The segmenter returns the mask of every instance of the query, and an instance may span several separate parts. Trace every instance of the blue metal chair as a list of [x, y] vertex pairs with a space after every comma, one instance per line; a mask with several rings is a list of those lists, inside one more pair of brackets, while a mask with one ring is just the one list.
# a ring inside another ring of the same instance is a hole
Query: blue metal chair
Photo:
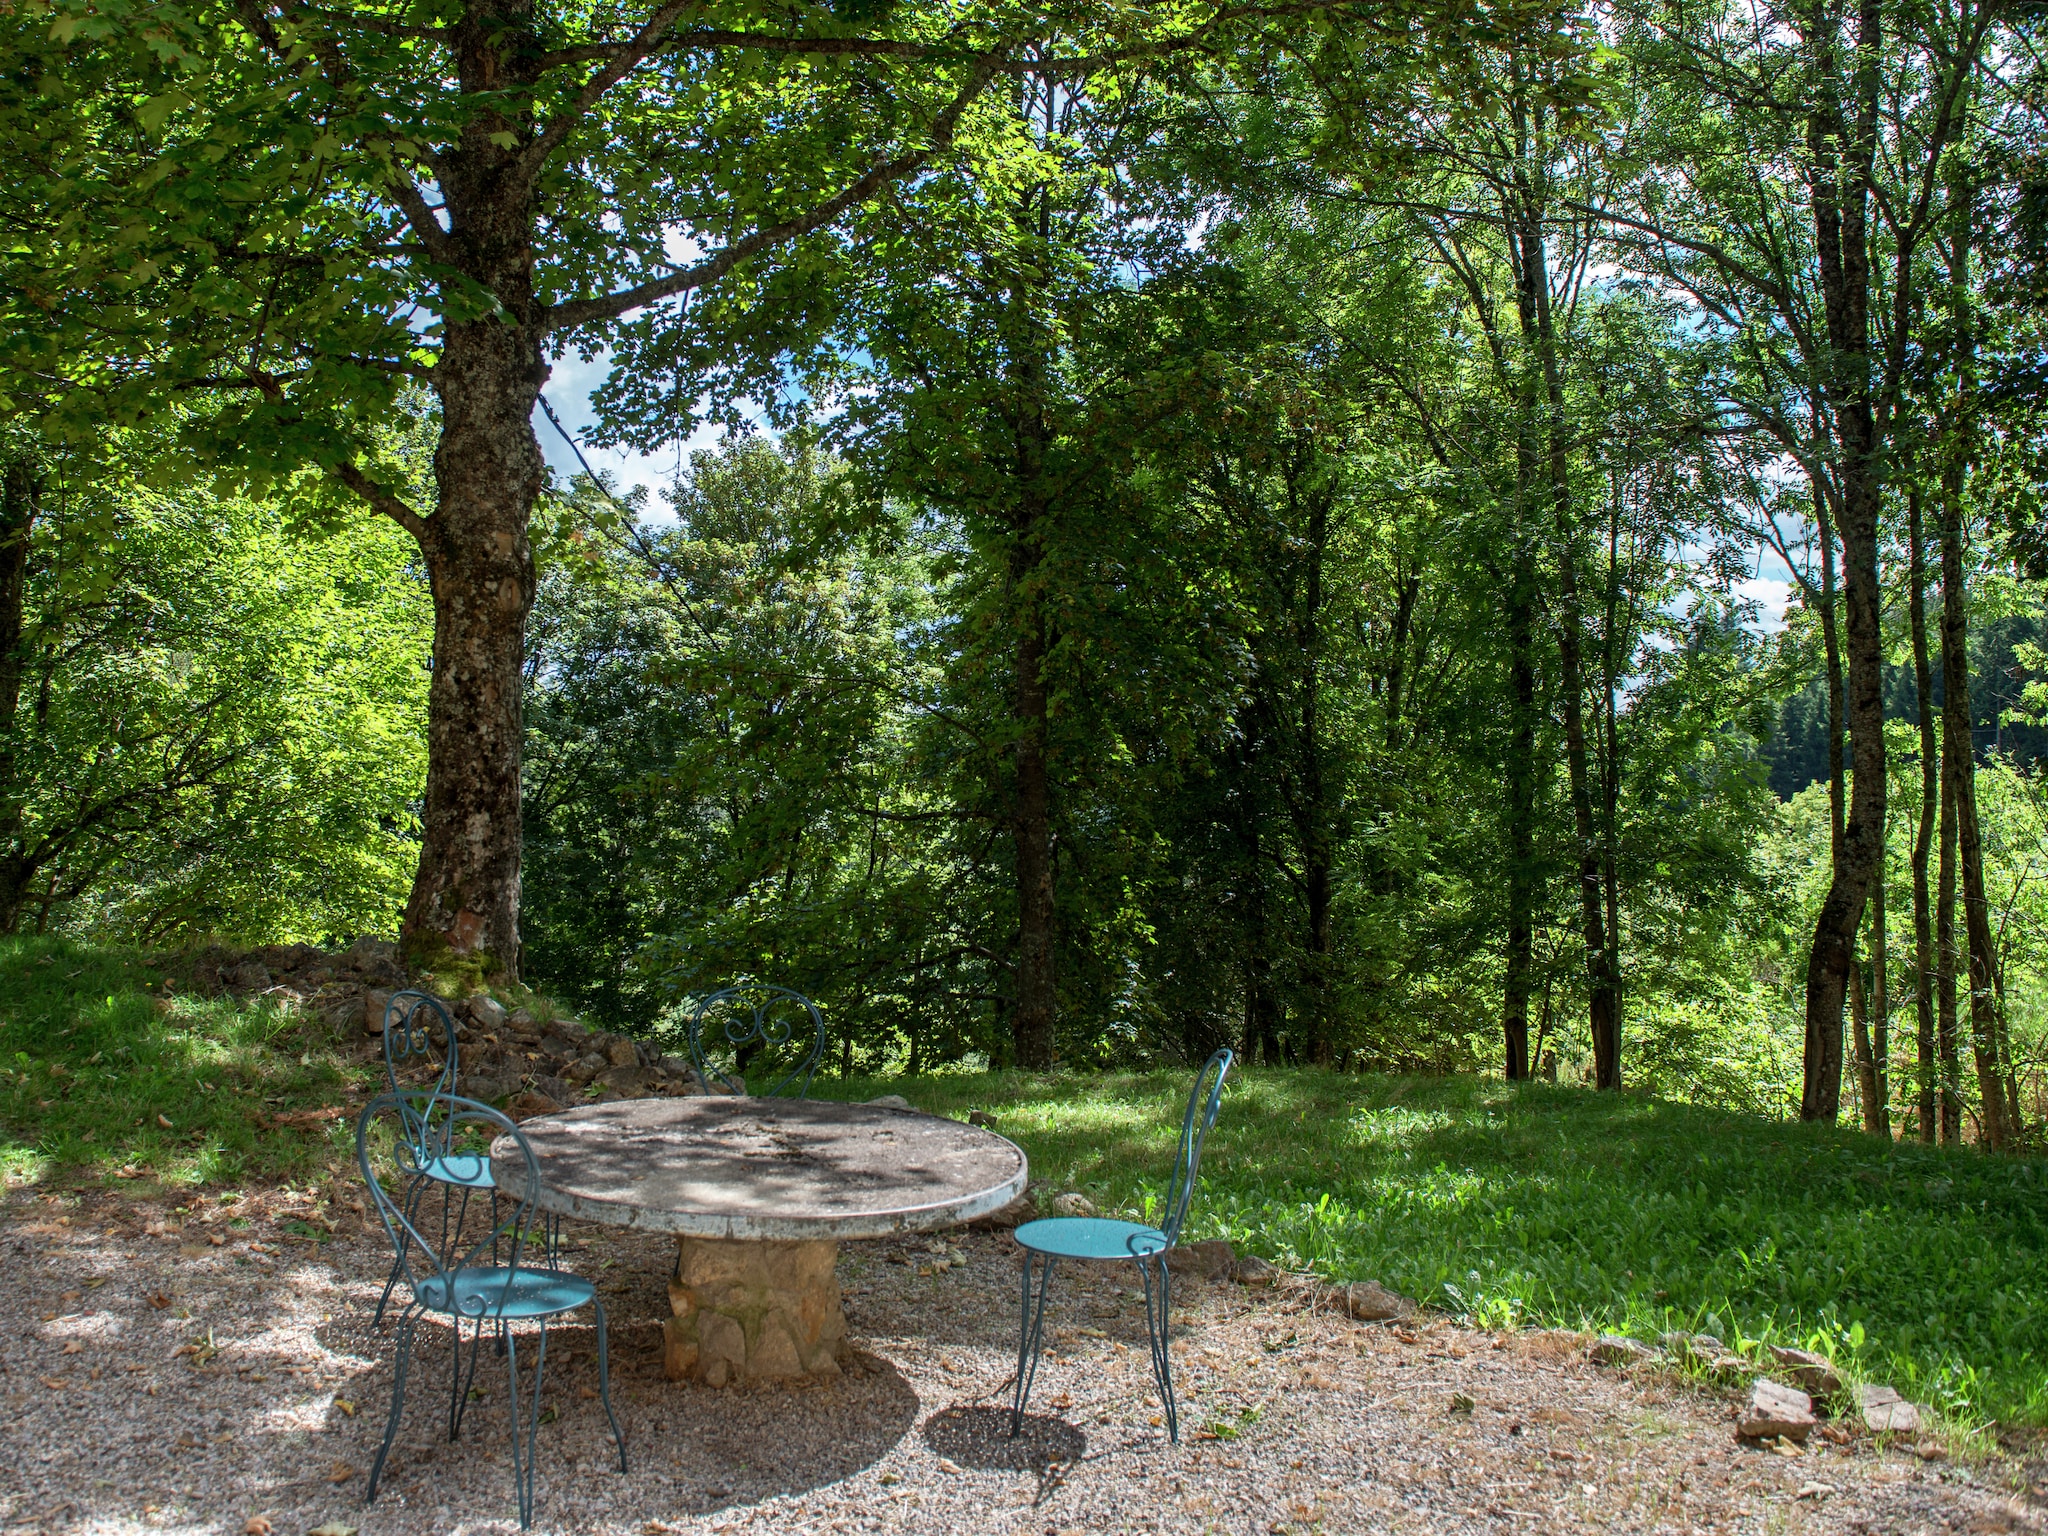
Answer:
[[[511, 1120], [486, 1104], [441, 1092], [383, 1094], [365, 1108], [357, 1127], [357, 1159], [411, 1297], [398, 1318], [392, 1405], [371, 1473], [365, 1502], [373, 1501], [403, 1413], [405, 1389], [417, 1323], [430, 1314], [448, 1319], [453, 1333], [448, 1439], [458, 1440], [486, 1323], [508, 1361], [514, 1474], [522, 1529], [531, 1525], [537, 1440], [549, 1320], [588, 1305], [594, 1310], [600, 1393], [619, 1454], [619, 1471], [627, 1470], [623, 1436], [609, 1398], [606, 1314], [590, 1282], [555, 1268], [526, 1267], [521, 1258], [544, 1240], [533, 1228], [534, 1200], [543, 1183], [532, 1148]], [[439, 1165], [472, 1175], [488, 1171], [492, 1142], [509, 1136], [525, 1163], [524, 1194], [486, 1236], [451, 1261], [424, 1239], [412, 1222], [408, 1203], [392, 1190], [411, 1187], [427, 1177], [421, 1151]], [[523, 1445], [516, 1336], [512, 1323], [535, 1322], [540, 1330]], [[373, 1142], [392, 1167], [389, 1187], [372, 1166]], [[473, 1324], [466, 1369], [463, 1363], [463, 1323]], [[388, 1151], [374, 1134], [381, 1122], [389, 1127]], [[495, 1262], [501, 1243], [509, 1249], [509, 1264]]]
[[[393, 993], [384, 1013], [383, 1048], [389, 1094], [417, 1093], [423, 1085], [401, 1083], [401, 1070], [417, 1062], [432, 1063], [438, 1053], [441, 1064], [428, 1092], [453, 1095], [459, 1080], [458, 1051], [454, 1022], [440, 999], [414, 988]], [[408, 1218], [418, 1217], [418, 1204], [431, 1187], [441, 1190], [440, 1252], [446, 1256], [450, 1240], [459, 1241], [471, 1195], [488, 1194], [495, 1223], [498, 1205], [488, 1162], [435, 1160], [422, 1144], [414, 1157], [418, 1172], [408, 1192]], [[548, 1263], [555, 1263], [560, 1223], [550, 1214], [543, 1219]], [[379, 1324], [400, 1274], [395, 1263], [374, 1317]], [[433, 1027], [438, 1021], [441, 1038], [437, 1049]]]
[[[1013, 1235], [1023, 1248], [1021, 1332], [1011, 1420], [1011, 1437], [1018, 1436], [1039, 1359], [1046, 1299], [1055, 1266], [1061, 1258], [1089, 1262], [1128, 1261], [1137, 1264], [1144, 1289], [1151, 1360], [1171, 1441], [1178, 1443], [1177, 1407], [1171, 1379], [1169, 1345], [1169, 1273], [1165, 1255], [1177, 1240], [1191, 1201], [1203, 1145], [1218, 1113], [1224, 1080], [1235, 1058], [1229, 1049], [1220, 1049], [1204, 1064], [1189, 1098], [1161, 1223], [1156, 1227], [1107, 1218], [1075, 1217], [1037, 1220], [1020, 1225]], [[1038, 1268], [1036, 1306], [1033, 1300], [1034, 1268]]]
[[[704, 996], [695, 1003], [687, 1021], [687, 1043], [695, 1067], [708, 1088], [715, 1080], [732, 1094], [746, 1091], [740, 1075], [757, 1053], [766, 1053], [772, 1061], [766, 1076], [781, 1068], [783, 1075], [759, 1096], [805, 1098], [825, 1043], [824, 1023], [813, 1002], [790, 989], [744, 982]], [[708, 1061], [707, 1050], [730, 1055], [735, 1068], [730, 1074]], [[807, 1049], [803, 1035], [808, 1026]]]

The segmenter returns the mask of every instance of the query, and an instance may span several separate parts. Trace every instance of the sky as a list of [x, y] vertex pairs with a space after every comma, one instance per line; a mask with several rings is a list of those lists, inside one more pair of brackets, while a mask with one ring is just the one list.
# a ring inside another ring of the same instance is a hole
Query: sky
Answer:
[[[565, 428], [576, 436], [591, 467], [609, 476], [613, 491], [623, 497], [637, 487], [648, 490], [647, 515], [654, 522], [674, 520], [667, 492], [685, 467], [691, 452], [715, 446], [721, 433], [715, 428], [700, 428], [687, 439], [651, 455], [593, 446], [586, 438], [595, 416], [588, 397], [604, 380], [611, 364], [607, 354], [585, 362], [573, 353], [556, 360], [544, 394]], [[532, 423], [548, 463], [566, 478], [581, 472], [574, 453], [542, 411], [536, 409]]]

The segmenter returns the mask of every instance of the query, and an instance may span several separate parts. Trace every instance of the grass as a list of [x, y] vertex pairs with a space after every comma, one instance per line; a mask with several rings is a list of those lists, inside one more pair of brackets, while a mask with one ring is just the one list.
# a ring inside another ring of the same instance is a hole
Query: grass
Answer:
[[[2048, 1426], [2048, 1162], [1881, 1143], [1851, 1131], [1785, 1124], [1630, 1095], [1475, 1079], [1361, 1078], [1292, 1070], [1234, 1074], [1206, 1158], [1188, 1237], [1221, 1236], [1277, 1263], [1342, 1279], [1372, 1278], [1481, 1326], [1549, 1325], [1624, 1331], [1649, 1340], [1672, 1328], [1823, 1349], [1852, 1373], [1887, 1382], [1963, 1421]], [[47, 1188], [119, 1181], [134, 1193], [351, 1175], [350, 1119], [280, 1126], [280, 1116], [343, 1102], [368, 1071], [341, 1058], [325, 1026], [269, 1005], [162, 995], [162, 974], [137, 957], [52, 939], [0, 938], [0, 1174]], [[1094, 1076], [946, 1075], [915, 1079], [819, 1079], [817, 1096], [859, 1098], [894, 1092], [941, 1114], [987, 1109], [1032, 1158], [1034, 1178], [1088, 1193], [1104, 1210], [1142, 1216], [1164, 1192], [1188, 1074]]]
[[159, 991], [164, 974], [132, 954], [76, 945], [60, 938], [0, 938], [0, 1172], [10, 1184], [78, 1184], [118, 1178], [140, 1180], [135, 1188], [203, 1186], [255, 1179], [283, 1182], [306, 1179], [353, 1163], [353, 1124], [346, 1117], [307, 1125], [278, 1125], [278, 1117], [337, 1103], [361, 1072], [340, 1060], [326, 1027], [264, 1001], [251, 1005]]
[[[1823, 1350], [1855, 1376], [1886, 1382], [1964, 1422], [2048, 1424], [2048, 1162], [1879, 1142], [1850, 1130], [1792, 1125], [1637, 1096], [1480, 1079], [1360, 1078], [1294, 1070], [1235, 1074], [1208, 1149], [1187, 1236], [1226, 1236], [1242, 1250], [1337, 1279], [1372, 1278], [1481, 1326], [1546, 1325], [1626, 1332], [1649, 1341], [1674, 1328]], [[957, 1076], [820, 1084], [834, 1098], [896, 1092], [938, 1113], [988, 1110], [1031, 1157], [1034, 1177], [1086, 1193], [1107, 1211], [1140, 1217], [1164, 1192], [1188, 1079], [1184, 1074], [1087, 1077]]]

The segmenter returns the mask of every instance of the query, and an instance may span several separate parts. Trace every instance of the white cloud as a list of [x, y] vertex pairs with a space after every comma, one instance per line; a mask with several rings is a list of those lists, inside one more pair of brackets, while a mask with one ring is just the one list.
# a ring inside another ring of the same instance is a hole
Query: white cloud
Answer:
[[1789, 581], [1760, 576], [1737, 584], [1733, 591], [1737, 597], [1754, 601], [1759, 610], [1753, 625], [1757, 632], [1766, 635], [1776, 633], [1784, 627], [1786, 611], [1792, 600], [1794, 585]]
[[[615, 493], [625, 496], [637, 487], [647, 489], [646, 515], [654, 521], [668, 521], [674, 516], [666, 493], [687, 464], [690, 452], [715, 446], [721, 434], [718, 428], [699, 426], [689, 437], [651, 454], [593, 446], [587, 438], [595, 417], [589, 396], [604, 380], [610, 368], [609, 355], [600, 355], [587, 362], [572, 353], [556, 361], [544, 394], [565, 428], [576, 438], [591, 468], [606, 474]], [[575, 454], [543, 412], [536, 408], [533, 425], [549, 465], [566, 478], [581, 472]]]

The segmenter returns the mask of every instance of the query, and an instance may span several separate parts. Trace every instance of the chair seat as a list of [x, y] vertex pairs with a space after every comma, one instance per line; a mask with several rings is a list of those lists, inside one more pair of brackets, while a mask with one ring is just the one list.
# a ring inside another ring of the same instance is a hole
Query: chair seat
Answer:
[[595, 1288], [584, 1278], [554, 1270], [499, 1267], [472, 1267], [455, 1270], [447, 1278], [452, 1281], [455, 1306], [447, 1304], [447, 1283], [439, 1276], [423, 1279], [414, 1290], [420, 1304], [431, 1312], [490, 1317], [531, 1318], [572, 1310], [591, 1303]]
[[485, 1155], [458, 1155], [432, 1158], [420, 1167], [421, 1176], [437, 1182], [467, 1189], [492, 1190], [494, 1186], [489, 1159]]
[[1028, 1249], [1053, 1256], [1083, 1260], [1123, 1260], [1154, 1256], [1171, 1246], [1161, 1230], [1141, 1224], [1104, 1218], [1063, 1217], [1030, 1221], [1014, 1229], [1015, 1241]]

